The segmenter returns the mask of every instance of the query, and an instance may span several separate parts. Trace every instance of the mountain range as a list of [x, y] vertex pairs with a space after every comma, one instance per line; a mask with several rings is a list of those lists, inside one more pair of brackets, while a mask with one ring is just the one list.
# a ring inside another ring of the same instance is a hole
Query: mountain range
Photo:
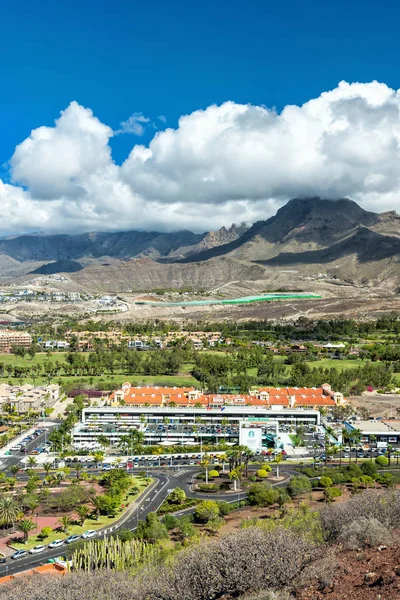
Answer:
[[233, 280], [245, 281], [270, 280], [272, 275], [289, 271], [309, 275], [320, 273], [337, 280], [396, 288], [400, 283], [400, 216], [394, 211], [379, 214], [364, 210], [354, 201], [346, 199], [299, 198], [291, 200], [277, 211], [275, 216], [247, 227], [243, 224], [201, 234], [184, 231], [168, 233], [130, 231], [113, 233], [91, 233], [75, 235], [25, 235], [0, 239], [0, 276], [3, 280], [27, 274], [66, 272], [77, 285], [96, 289], [120, 291], [153, 289], [157, 287], [189, 287], [210, 289]]

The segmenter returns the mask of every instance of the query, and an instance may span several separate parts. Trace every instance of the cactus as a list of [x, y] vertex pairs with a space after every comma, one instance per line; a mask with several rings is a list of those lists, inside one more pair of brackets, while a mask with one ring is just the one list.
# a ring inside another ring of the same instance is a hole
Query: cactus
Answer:
[[92, 540], [85, 544], [85, 546], [75, 551], [72, 557], [72, 566], [74, 570], [78, 570], [89, 571], [97, 569], [114, 569], [118, 570], [129, 569], [135, 571], [144, 566], [151, 566], [159, 563], [162, 557], [162, 548], [137, 540], [132, 540], [123, 542], [117, 538], [111, 538], [103, 540]]

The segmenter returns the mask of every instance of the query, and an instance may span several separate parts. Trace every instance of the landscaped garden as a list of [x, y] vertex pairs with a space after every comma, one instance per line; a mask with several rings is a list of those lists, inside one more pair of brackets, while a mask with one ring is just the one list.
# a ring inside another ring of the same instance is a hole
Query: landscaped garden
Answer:
[[62, 539], [70, 535], [80, 535], [88, 529], [98, 530], [110, 525], [121, 517], [132, 502], [150, 483], [152, 479], [139, 476], [133, 477], [124, 470], [117, 468], [95, 477], [79, 470], [75, 477], [71, 477], [71, 470], [67, 468], [53, 470], [46, 465], [45, 477], [41, 478], [36, 469], [28, 469], [28, 481], [17, 480], [16, 476], [0, 479], [0, 523], [3, 528], [3, 536], [0, 545], [28, 549], [38, 544], [48, 544], [56, 539]]

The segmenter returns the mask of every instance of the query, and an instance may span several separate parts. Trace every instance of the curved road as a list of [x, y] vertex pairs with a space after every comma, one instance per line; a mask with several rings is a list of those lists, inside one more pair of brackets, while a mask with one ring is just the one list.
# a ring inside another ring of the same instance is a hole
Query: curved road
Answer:
[[[226, 500], [232, 502], [246, 498], [247, 494], [243, 492], [234, 493], [230, 492], [222, 494], [209, 494], [192, 492], [192, 482], [194, 474], [200, 470], [198, 466], [183, 467], [174, 473], [166, 470], [158, 470], [153, 472], [154, 481], [132, 505], [115, 525], [99, 530], [98, 535], [93, 539], [101, 539], [111, 534], [122, 527], [132, 530], [136, 530], [139, 520], [144, 520], [149, 512], [158, 510], [170, 492], [177, 487], [183, 489], [188, 497], [203, 499]], [[64, 555], [67, 548], [73, 548], [74, 544], [64, 545], [57, 549], [47, 549], [42, 553], [35, 555], [29, 554], [25, 557], [15, 560], [8, 558], [6, 565], [0, 565], [0, 577], [21, 572], [38, 566], [47, 563], [49, 559]], [[295, 470], [285, 465], [285, 479], [273, 485], [277, 486], [284, 486]], [[187, 514], [196, 509], [192, 508], [176, 514]]]

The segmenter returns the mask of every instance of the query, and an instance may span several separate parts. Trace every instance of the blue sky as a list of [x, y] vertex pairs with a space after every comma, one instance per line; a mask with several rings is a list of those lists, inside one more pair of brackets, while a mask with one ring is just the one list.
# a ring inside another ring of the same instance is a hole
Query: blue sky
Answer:
[[[375, 1], [355, 1], [317, 2], [313, 0], [274, 2], [266, 0], [231, 1], [207, 0], [192, 2], [178, 0], [141, 2], [129, 0], [71, 0], [67, 3], [44, 0], [5, 0], [1, 7], [2, 29], [0, 39], [1, 64], [0, 125], [0, 162], [8, 161], [16, 145], [27, 136], [32, 128], [52, 124], [59, 112], [73, 100], [91, 108], [101, 121], [115, 128], [133, 112], [142, 112], [152, 118], [165, 114], [170, 126], [176, 126], [178, 116], [209, 105], [230, 100], [241, 103], [263, 104], [281, 109], [286, 104], [300, 104], [336, 86], [340, 80], [367, 82], [376, 79], [398, 89], [399, 85], [398, 56], [398, 3], [390, 1], [379, 7]], [[120, 162], [132, 145], [132, 140], [121, 137], [113, 141], [115, 158]]]
[[[186, 197], [195, 197], [183, 225], [203, 229], [212, 215], [210, 226], [228, 225], [230, 220], [250, 220], [273, 213], [279, 205], [297, 193], [349, 194], [368, 207], [394, 208], [400, 193], [400, 181], [393, 181], [393, 173], [382, 172], [384, 160], [373, 166], [374, 175], [372, 179], [359, 169], [360, 160], [370, 170], [371, 157], [350, 157], [358, 172], [336, 171], [325, 186], [313, 184], [322, 164], [337, 159], [337, 139], [334, 145], [336, 156], [325, 152], [325, 139], [333, 132], [325, 129], [319, 137], [308, 128], [305, 136], [303, 124], [289, 120], [294, 136], [283, 151], [281, 141], [267, 137], [266, 124], [272, 113], [259, 113], [263, 106], [281, 113], [286, 105], [301, 105], [316, 97], [324, 105], [323, 93], [336, 89], [340, 81], [368, 83], [376, 79], [392, 90], [382, 101], [392, 118], [385, 140], [397, 139], [398, 117], [393, 108], [395, 91], [400, 87], [398, 36], [399, 7], [394, 0], [379, 5], [371, 0], [337, 2], [244, 0], [191, 2], [179, 0], [139, 2], [130, 0], [71, 0], [67, 3], [44, 0], [6, 0], [1, 4], [0, 67], [0, 180], [11, 185], [0, 194], [3, 204], [16, 206], [12, 229], [55, 228], [54, 214], [61, 214], [65, 229], [79, 226], [68, 215], [79, 207], [87, 216], [80, 225], [87, 228], [120, 227], [110, 206], [96, 205], [96, 199], [104, 194], [119, 194], [113, 205], [123, 211], [122, 223], [148, 229], [150, 222], [141, 220], [144, 205], [153, 213], [168, 212], [165, 229], [173, 227]], [[89, 116], [75, 107], [64, 121], [74, 134], [43, 151], [40, 165], [37, 145], [26, 147], [14, 158], [14, 148], [29, 137], [31, 130], [42, 126], [51, 127], [72, 101], [90, 109], [100, 122], [115, 130], [134, 113], [142, 113], [148, 119], [143, 136], [115, 135], [99, 127], [88, 148], [79, 124]], [[246, 126], [254, 138], [263, 137], [263, 150], [289, 155], [294, 146], [298, 150], [291, 167], [299, 154], [307, 157], [301, 178], [283, 172], [281, 178], [289, 181], [287, 188], [274, 180], [276, 169], [254, 145], [251, 158], [242, 161], [244, 152], [235, 157], [234, 174], [241, 173], [234, 186], [225, 186], [232, 174], [217, 157], [229, 155], [228, 135], [215, 133], [203, 144], [200, 137], [223, 120], [229, 121], [232, 137], [241, 129], [242, 137], [234, 142], [247, 150]], [[184, 130], [162, 137], [150, 157], [141, 151], [117, 173], [113, 172], [105, 182], [87, 183], [94, 173], [113, 169], [106, 155], [111, 150], [114, 163], [121, 166], [136, 143], [148, 145], [158, 129], [177, 128], [180, 116], [207, 109], [207, 116], [197, 129], [195, 116]], [[363, 104], [374, 105], [374, 90], [367, 86], [344, 92], [350, 134], [358, 135], [353, 146], [364, 146], [368, 112]], [[70, 158], [105, 152], [101, 164], [69, 165], [64, 173], [57, 172], [57, 165], [65, 161], [70, 149]], [[343, 90], [332, 95], [335, 111], [329, 110], [328, 121], [334, 121], [343, 104]], [[305, 180], [309, 159], [324, 145], [324, 154]], [[397, 165], [396, 142], [382, 144]], [[204, 146], [204, 157], [215, 155], [214, 164], [198, 160], [199, 144]], [[230, 109], [221, 109], [217, 116], [206, 107], [232, 102]], [[261, 108], [242, 115], [237, 106], [248, 104]], [[261, 173], [268, 185], [248, 186]], [[361, 113], [350, 123], [350, 104]], [[20, 216], [27, 213], [40, 215], [30, 223]], [[48, 182], [49, 170], [64, 184]], [[385, 201], [376, 202], [376, 196], [385, 190]], [[348, 163], [345, 150], [338, 162]], [[156, 218], [153, 226], [163, 227], [164, 222]], [[252, 167], [261, 155], [257, 174]], [[381, 107], [378, 117], [387, 126]], [[8, 225], [0, 222], [0, 234]], [[204, 212], [201, 203], [213, 209]], [[376, 187], [383, 177], [382, 190]], [[320, 109], [316, 118], [323, 122]], [[42, 169], [43, 181], [37, 182]], [[166, 125], [157, 117], [166, 117]]]

